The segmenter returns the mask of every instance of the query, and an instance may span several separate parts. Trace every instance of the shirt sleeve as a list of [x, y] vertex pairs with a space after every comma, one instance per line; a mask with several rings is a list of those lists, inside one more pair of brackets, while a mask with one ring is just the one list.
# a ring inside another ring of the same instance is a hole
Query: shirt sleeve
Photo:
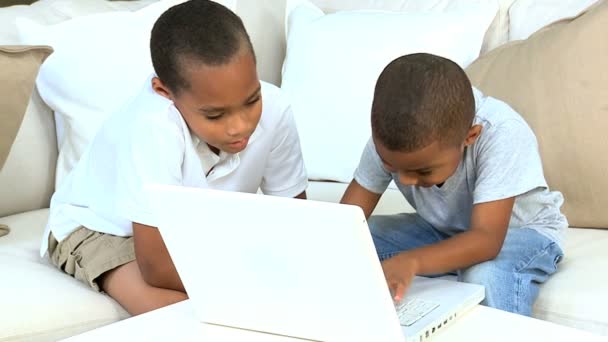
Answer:
[[355, 171], [354, 176], [354, 180], [360, 185], [373, 193], [380, 194], [384, 193], [392, 179], [392, 174], [385, 169], [379, 156], [376, 151], [372, 138], [370, 138], [363, 151], [359, 165]]
[[505, 121], [496, 126], [484, 128], [478, 140], [473, 146], [476, 163], [476, 180], [473, 195], [474, 204], [504, 199], [520, 195], [540, 187], [547, 187], [543, 172], [541, 160], [536, 139], [530, 127], [523, 121], [514, 119]]
[[132, 136], [129, 143], [118, 157], [118, 165], [117, 209], [120, 215], [130, 221], [152, 226], [158, 226], [157, 221], [153, 212], [149, 198], [144, 187], [149, 184], [182, 185], [182, 172], [181, 168], [183, 161], [185, 147], [184, 138], [178, 127], [168, 122], [151, 122], [142, 127], [138, 127]]
[[260, 187], [264, 194], [285, 197], [294, 197], [305, 191], [308, 185], [307, 173], [304, 164], [298, 132], [291, 108], [292, 107], [286, 106], [277, 125], [274, 129], [276, 133], [273, 142], [271, 151], [265, 167], [264, 174]]

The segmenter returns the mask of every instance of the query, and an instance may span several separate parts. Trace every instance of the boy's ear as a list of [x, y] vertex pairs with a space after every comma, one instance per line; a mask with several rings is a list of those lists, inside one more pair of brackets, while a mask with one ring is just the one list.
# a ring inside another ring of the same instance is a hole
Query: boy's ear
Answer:
[[152, 87], [155, 92], [164, 97], [172, 101], [174, 100], [174, 98], [173, 94], [167, 86], [157, 77], [153, 77], [152, 80]]
[[466, 137], [464, 142], [465, 146], [469, 146], [473, 144], [479, 137], [482, 131], [482, 126], [480, 125], [473, 125], [469, 130]]

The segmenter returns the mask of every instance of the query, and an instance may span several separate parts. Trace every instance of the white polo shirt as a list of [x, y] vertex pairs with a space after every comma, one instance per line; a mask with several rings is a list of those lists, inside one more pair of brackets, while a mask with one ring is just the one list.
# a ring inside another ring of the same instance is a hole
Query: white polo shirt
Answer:
[[[289, 197], [294, 197], [303, 192], [308, 184], [297, 131], [290, 106], [284, 99], [278, 87], [262, 82], [262, 95], [263, 107], [260, 121], [244, 150], [236, 154], [221, 152], [219, 156], [212, 152], [207, 144], [191, 133], [181, 115], [171, 101], [155, 93], [149, 80], [133, 101], [106, 121], [78, 163], [57, 190], [51, 199], [50, 214], [42, 242], [41, 257], [46, 253], [49, 231], [59, 242], [81, 225], [93, 230], [119, 236], [132, 236], [132, 221], [157, 227], [156, 219], [143, 189], [145, 184], [154, 183], [254, 193], [260, 189], [264, 194]], [[200, 217], [204, 221], [204, 208]]]

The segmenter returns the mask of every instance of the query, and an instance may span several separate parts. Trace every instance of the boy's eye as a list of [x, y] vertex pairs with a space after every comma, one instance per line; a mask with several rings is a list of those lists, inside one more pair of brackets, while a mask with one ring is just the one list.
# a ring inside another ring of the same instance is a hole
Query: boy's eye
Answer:
[[217, 120], [221, 118], [222, 116], [223, 118], [223, 114], [213, 114], [211, 115], [205, 115], [206, 119], [211, 120]]
[[247, 106], [249, 106], [253, 105], [259, 101], [260, 99], [259, 95], [258, 97], [257, 97], [246, 103]]

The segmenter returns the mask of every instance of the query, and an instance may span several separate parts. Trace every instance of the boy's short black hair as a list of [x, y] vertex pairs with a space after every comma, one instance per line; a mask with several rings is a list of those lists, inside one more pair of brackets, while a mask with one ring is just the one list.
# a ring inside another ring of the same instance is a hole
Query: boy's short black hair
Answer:
[[201, 63], [207, 65], [221, 65], [230, 61], [244, 47], [250, 50], [251, 54], [255, 57], [251, 41], [242, 21], [236, 14], [227, 8], [215, 2], [207, 0], [190, 0], [169, 9], [158, 18], [152, 29], [150, 43], [151, 57], [156, 74], [171, 91], [176, 93], [189, 88], [190, 84], [184, 74], [184, 65], [191, 63]]
[[371, 119], [373, 136], [389, 150], [407, 152], [416, 151], [436, 141], [444, 146], [462, 144], [473, 121], [475, 110], [475, 102], [470, 82], [464, 71], [454, 62], [446, 58], [424, 53], [418, 53], [399, 57], [387, 65], [380, 75], [375, 88]]

